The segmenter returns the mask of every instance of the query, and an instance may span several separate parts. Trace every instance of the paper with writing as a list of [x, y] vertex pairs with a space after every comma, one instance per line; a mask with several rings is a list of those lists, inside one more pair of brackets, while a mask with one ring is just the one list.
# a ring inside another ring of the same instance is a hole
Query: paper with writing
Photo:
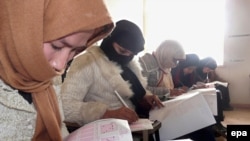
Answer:
[[128, 123], [126, 120], [116, 119], [101, 119], [103, 120], [98, 120], [85, 125], [82, 127], [78, 129], [65, 138], [64, 141], [133, 141], [132, 136], [132, 134]]
[[150, 119], [153, 119], [161, 121], [162, 126], [161, 127], [159, 131], [160, 131], [160, 140], [170, 140], [181, 136], [192, 132], [216, 123], [213, 115], [208, 105], [208, 104], [203, 95], [198, 92], [192, 92], [194, 93], [184, 94], [179, 96], [174, 99], [163, 102], [165, 106], [164, 108], [151, 110], [150, 112]]

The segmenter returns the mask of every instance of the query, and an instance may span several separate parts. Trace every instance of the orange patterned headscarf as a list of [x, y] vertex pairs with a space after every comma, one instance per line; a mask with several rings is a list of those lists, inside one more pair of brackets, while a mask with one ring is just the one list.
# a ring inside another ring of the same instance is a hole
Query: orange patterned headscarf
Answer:
[[0, 3], [0, 78], [12, 87], [22, 91], [31, 93], [37, 112], [37, 117], [35, 133], [33, 139], [37, 141], [58, 141], [62, 140], [61, 134], [60, 132], [61, 122], [57, 100], [52, 84], [51, 80], [56, 74], [45, 58], [43, 51], [43, 43], [57, 39], [73, 33], [88, 30], [95, 29], [94, 35], [89, 39], [87, 44], [89, 45], [106, 36], [112, 29], [114, 25], [104, 4], [103, 0], [78, 0], [74, 1], [70, 0], [34, 0], [30, 1], [10, 0], [1, 0]]

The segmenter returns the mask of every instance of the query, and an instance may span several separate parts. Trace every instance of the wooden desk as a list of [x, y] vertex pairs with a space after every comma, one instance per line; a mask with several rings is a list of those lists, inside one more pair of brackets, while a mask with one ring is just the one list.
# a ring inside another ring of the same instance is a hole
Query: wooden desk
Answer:
[[132, 132], [133, 136], [142, 137], [142, 140], [145, 141], [149, 141], [149, 136], [154, 134], [155, 135], [155, 139], [156, 141], [160, 141], [159, 130], [161, 126], [161, 122], [159, 121], [155, 121], [153, 124], [153, 129], [148, 130], [138, 131]]

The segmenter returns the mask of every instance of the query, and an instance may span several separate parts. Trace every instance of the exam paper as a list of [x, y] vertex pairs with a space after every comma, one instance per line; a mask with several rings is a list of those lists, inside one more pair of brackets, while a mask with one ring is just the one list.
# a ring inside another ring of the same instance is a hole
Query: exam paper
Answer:
[[154, 120], [158, 120], [161, 121], [162, 126], [159, 130], [160, 134], [160, 140], [170, 140], [192, 132], [211, 125], [216, 123], [216, 122], [208, 104], [204, 97], [201, 93], [197, 92], [192, 92], [194, 93], [184, 94], [179, 96], [174, 99], [163, 102], [165, 106], [164, 108], [151, 110], [150, 113], [150, 119]]

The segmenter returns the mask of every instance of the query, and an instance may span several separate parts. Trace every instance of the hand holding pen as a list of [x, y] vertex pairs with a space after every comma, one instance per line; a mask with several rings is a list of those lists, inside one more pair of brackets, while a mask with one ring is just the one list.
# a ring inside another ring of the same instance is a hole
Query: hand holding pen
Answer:
[[117, 91], [114, 91], [114, 92], [118, 99], [124, 106], [117, 109], [111, 110], [106, 110], [106, 111], [102, 117], [103, 118], [114, 118], [123, 119], [128, 121], [128, 123], [131, 123], [137, 121], [139, 118], [135, 111], [129, 108], [125, 101], [124, 101], [120, 95]]
[[125, 107], [129, 108], [125, 101], [123, 100], [119, 93], [115, 90], [115, 92], [114, 90], [115, 94]]

